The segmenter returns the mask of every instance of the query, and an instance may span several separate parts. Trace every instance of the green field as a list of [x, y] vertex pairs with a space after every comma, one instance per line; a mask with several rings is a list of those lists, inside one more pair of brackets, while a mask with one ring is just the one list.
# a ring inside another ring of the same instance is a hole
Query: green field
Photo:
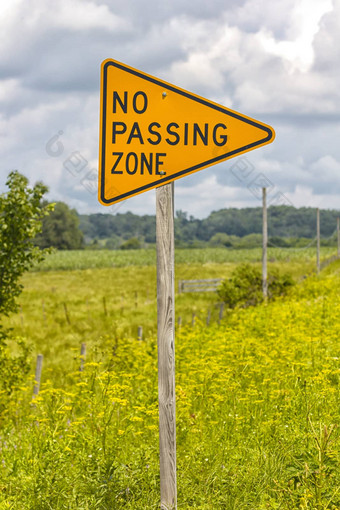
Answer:
[[[159, 491], [155, 251], [138, 250], [134, 252], [61, 252], [50, 255], [40, 267], [23, 277], [24, 291], [20, 298], [21, 312], [6, 321], [17, 335], [26, 338], [32, 349], [32, 375], [12, 396], [1, 416], [0, 443], [2, 458], [0, 485], [0, 509], [40, 510], [125, 509], [142, 510], [159, 508]], [[298, 283], [289, 295], [267, 305], [225, 312], [223, 319], [218, 325], [219, 302], [215, 293], [176, 295], [176, 316], [182, 318], [182, 326], [176, 330], [176, 353], [178, 508], [210, 510], [278, 510], [340, 510], [340, 346], [340, 261], [333, 263], [318, 276], [312, 275], [315, 265], [315, 250], [293, 251], [274, 249], [269, 251], [270, 266], [291, 272]], [[176, 285], [179, 279], [228, 277], [236, 263], [248, 261], [260, 265], [261, 251], [212, 250], [177, 250], [176, 255]], [[32, 405], [34, 362], [37, 352], [45, 355], [40, 393]], [[85, 341], [87, 348], [84, 371], [80, 373], [80, 346]], [[137, 341], [137, 328], [142, 325], [144, 341]], [[212, 312], [210, 326], [206, 325], [207, 310]], [[334, 253], [324, 249], [323, 259]], [[197, 320], [192, 327], [193, 312]]]
[[[56, 371], [65, 366], [65, 350], [76, 349], [83, 341], [90, 345], [103, 335], [136, 338], [138, 326], [143, 326], [144, 336], [156, 335], [156, 255], [155, 250], [101, 251], [64, 251], [53, 253], [34, 271], [23, 276], [24, 291], [19, 300], [21, 311], [7, 322], [18, 335], [22, 335], [32, 343], [34, 356], [41, 351], [46, 357], [46, 364], [55, 366]], [[177, 294], [178, 281], [182, 279], [213, 278], [224, 278], [229, 276], [237, 263], [249, 262], [260, 266], [262, 253], [260, 249], [247, 250], [206, 249], [202, 250], [176, 250], [175, 289]], [[315, 271], [315, 250], [291, 250], [271, 249], [269, 253], [269, 271], [273, 266], [292, 274], [297, 281]], [[219, 299], [215, 293], [200, 294], [182, 294], [176, 296], [176, 317], [181, 317], [183, 325], [191, 323], [193, 313], [204, 322], [210, 309], [212, 321], [218, 321]], [[323, 259], [333, 252], [326, 248], [322, 252]]]
[[[156, 249], [128, 250], [96, 250], [55, 251], [51, 254], [41, 263], [35, 267], [35, 271], [73, 270], [118, 267], [156, 265]], [[261, 262], [262, 252], [260, 248], [242, 250], [222, 248], [205, 248], [203, 249], [176, 249], [176, 264], [201, 264], [212, 263], [216, 264], [250, 262]], [[279, 248], [268, 248], [268, 261], [297, 264], [308, 266], [308, 270], [315, 267], [316, 249], [312, 248], [289, 249]], [[321, 247], [321, 259], [326, 258], [334, 253], [334, 248]]]

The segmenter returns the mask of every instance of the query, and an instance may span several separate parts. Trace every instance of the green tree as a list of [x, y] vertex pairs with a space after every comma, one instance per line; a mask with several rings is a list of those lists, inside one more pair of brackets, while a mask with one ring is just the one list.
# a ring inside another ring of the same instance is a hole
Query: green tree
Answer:
[[42, 204], [42, 197], [47, 191], [47, 187], [41, 183], [37, 183], [32, 189], [28, 187], [28, 179], [16, 171], [9, 174], [6, 184], [10, 188], [8, 192], [0, 196], [0, 315], [6, 315], [17, 310], [16, 299], [22, 290], [22, 286], [19, 282], [20, 278], [24, 272], [31, 268], [33, 264], [41, 260], [44, 254], [38, 247], [34, 246], [33, 240], [41, 229], [41, 223], [43, 219], [53, 208], [53, 204]]
[[41, 233], [36, 238], [35, 243], [41, 248], [53, 247], [62, 250], [79, 249], [83, 247], [83, 235], [79, 228], [79, 218], [77, 213], [74, 209], [70, 209], [68, 205], [62, 202], [57, 202], [51, 214], [43, 218]]
[[[27, 358], [29, 349], [21, 339], [11, 338], [11, 333], [2, 326], [1, 318], [17, 310], [17, 304], [16, 300], [22, 290], [20, 279], [23, 273], [28, 270], [37, 262], [43, 260], [44, 252], [34, 245], [33, 240], [41, 228], [42, 219], [52, 210], [53, 205], [42, 204], [42, 198], [48, 188], [41, 183], [37, 183], [33, 188], [28, 188], [28, 179], [16, 171], [9, 173], [7, 182], [8, 192], [0, 195], [0, 329], [0, 414], [6, 406], [6, 399], [16, 385], [18, 385], [29, 369]], [[8, 343], [13, 340], [17, 347], [15, 357], [11, 354]]]

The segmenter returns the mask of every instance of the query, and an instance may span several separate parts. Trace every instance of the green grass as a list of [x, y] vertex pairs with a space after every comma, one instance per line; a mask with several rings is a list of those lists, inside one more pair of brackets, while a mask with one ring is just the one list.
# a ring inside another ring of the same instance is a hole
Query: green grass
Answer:
[[[65, 360], [65, 352], [78, 348], [82, 342], [86, 342], [91, 349], [99, 337], [107, 335], [122, 338], [136, 338], [138, 326], [143, 326], [144, 337], [149, 337], [156, 334], [157, 314], [156, 283], [156, 266], [132, 266], [127, 268], [93, 269], [66, 271], [52, 271], [26, 274], [23, 279], [24, 291], [20, 298], [21, 313], [10, 317], [4, 324], [14, 328], [14, 332], [27, 338], [33, 346], [34, 356], [40, 351], [46, 358], [46, 364], [58, 371], [70, 366], [73, 357]], [[176, 296], [176, 316], [181, 316], [183, 325], [191, 322], [193, 313], [202, 318], [206, 317], [208, 310], [212, 309], [212, 320], [218, 320], [218, 298], [216, 292], [204, 294], [181, 294]], [[203, 266], [196, 264], [176, 266], [176, 292], [178, 288], [178, 280], [201, 277], [214, 278], [228, 275], [235, 265], [229, 264], [207, 264]], [[66, 304], [70, 325], [67, 321], [64, 304]]]
[[[57, 251], [47, 256], [43, 262], [35, 267], [35, 271], [66, 270], [73, 270], [118, 267], [137, 266], [153, 266], [156, 262], [156, 253], [155, 249], [143, 249], [139, 250], [99, 250], [95, 251], [87, 250], [63, 251]], [[187, 264], [185, 265], [214, 263], [218, 264], [229, 263], [252, 262], [260, 262], [262, 257], [262, 251], [260, 248], [239, 250], [223, 248], [206, 248], [204, 249], [176, 249], [175, 264]], [[268, 260], [274, 262], [297, 263], [310, 265], [316, 258], [316, 252], [315, 248], [294, 249], [272, 248], [268, 248]], [[334, 248], [328, 248], [324, 247], [321, 251], [321, 257], [323, 260], [335, 252]]]
[[[176, 331], [177, 444], [179, 509], [224, 510], [340, 510], [340, 367], [339, 363], [340, 261], [324, 270], [320, 277], [313, 276], [298, 284], [289, 296], [264, 306], [227, 312], [219, 326], [216, 294], [182, 294], [176, 296], [176, 316], [182, 315], [184, 325]], [[153, 264], [139, 265], [137, 251], [130, 266], [79, 270], [53, 270], [28, 273], [23, 279], [24, 291], [20, 299], [22, 313], [8, 319], [15, 333], [28, 339], [32, 345], [32, 375], [14, 394], [1, 418], [0, 445], [2, 456], [0, 483], [0, 510], [155, 509], [159, 507], [156, 312], [156, 270]], [[209, 261], [212, 255], [199, 253], [200, 261], [176, 263], [176, 279], [227, 276], [235, 266], [235, 260]], [[314, 268], [314, 254], [295, 256], [291, 251], [289, 258], [272, 264], [292, 271], [298, 279]], [[41, 390], [33, 406], [31, 400], [35, 357], [38, 352], [45, 354]], [[88, 344], [84, 373], [79, 373], [81, 342]], [[143, 325], [145, 338], [141, 343], [137, 339], [137, 325]], [[208, 308], [214, 311], [208, 328], [205, 321]], [[191, 326], [192, 311], [197, 315], [195, 328]], [[63, 303], [67, 305], [70, 323], [66, 319]], [[256, 260], [255, 251], [246, 255]], [[106, 300], [107, 316], [104, 309], [103, 296]]]
[[[10, 317], [4, 324], [14, 328], [14, 333], [27, 339], [32, 346], [33, 359], [39, 352], [45, 356], [45, 367], [61, 375], [71, 367], [75, 353], [79, 351], [81, 343], [86, 342], [89, 349], [93, 348], [99, 338], [109, 335], [113, 338], [136, 338], [138, 326], [142, 326], [144, 337], [149, 338], [156, 334], [157, 314], [155, 253], [151, 250], [131, 251], [97, 251], [59, 252], [50, 256], [49, 270], [25, 274], [23, 278], [24, 291], [19, 300], [21, 312]], [[180, 250], [176, 251], [175, 281], [176, 301], [175, 305], [176, 321], [180, 316], [183, 325], [191, 324], [193, 313], [200, 320], [204, 322], [210, 312], [212, 322], [217, 322], [219, 315], [219, 300], [216, 293], [177, 294], [178, 281], [182, 279], [227, 278], [234, 268], [237, 254], [242, 258], [238, 262], [251, 261], [260, 265], [261, 250], [244, 250], [238, 251], [222, 249], [210, 250]], [[275, 254], [269, 251], [269, 273], [272, 266], [281, 270], [290, 272], [298, 282], [305, 275], [311, 274], [315, 267], [314, 252], [275, 250]], [[97, 261], [98, 266], [104, 262], [106, 255], [112, 257], [116, 264], [124, 262], [118, 258], [127, 255], [127, 266], [117, 267], [105, 267], [67, 270], [67, 266], [73, 267], [73, 261], [79, 256], [79, 265], [91, 265], [90, 260]], [[143, 255], [153, 256], [153, 264], [139, 265], [143, 259]], [[223, 262], [215, 261], [222, 255], [230, 259]], [[65, 312], [65, 304], [68, 313], [69, 325]], [[65, 352], [74, 353], [66, 357]], [[323, 251], [324, 258], [328, 252]], [[56, 266], [59, 270], [51, 269]]]

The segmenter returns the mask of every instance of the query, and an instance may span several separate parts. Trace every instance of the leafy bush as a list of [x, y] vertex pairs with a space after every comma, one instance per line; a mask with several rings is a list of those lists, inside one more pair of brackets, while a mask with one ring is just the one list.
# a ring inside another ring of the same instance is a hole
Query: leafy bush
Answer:
[[120, 249], [123, 250], [141, 249], [141, 244], [139, 239], [135, 237], [133, 237], [121, 244]]
[[218, 232], [217, 231], [210, 239], [209, 244], [212, 246], [219, 246], [232, 247], [234, 239], [237, 236], [230, 236], [224, 233]]
[[[254, 306], [263, 301], [262, 282], [262, 275], [260, 269], [249, 264], [242, 264], [236, 268], [232, 274], [230, 279], [224, 280], [218, 290], [218, 294], [221, 299], [229, 308], [233, 308], [238, 305], [242, 307]], [[272, 299], [286, 293], [287, 289], [295, 283], [289, 274], [280, 274], [277, 270], [273, 270], [268, 278], [268, 299]]]

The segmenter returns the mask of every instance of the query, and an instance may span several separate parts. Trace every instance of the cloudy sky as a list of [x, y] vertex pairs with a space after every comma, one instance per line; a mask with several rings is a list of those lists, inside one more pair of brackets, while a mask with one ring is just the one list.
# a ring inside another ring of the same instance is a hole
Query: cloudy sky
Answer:
[[175, 207], [198, 217], [205, 217], [213, 210], [228, 207], [259, 206], [259, 188], [266, 184], [270, 203], [340, 209], [340, 0], [195, 0], [91, 0], [2, 0], [0, 7], [0, 192], [5, 190], [6, 178], [10, 170], [17, 169], [34, 182], [40, 179], [50, 187], [50, 200], [62, 200], [82, 213], [128, 211], [140, 214], [154, 214], [155, 198], [154, 190], [107, 208], [97, 202], [100, 63], [107, 58], [115, 59], [273, 126], [277, 134], [274, 143], [176, 181], [175, 188]]

